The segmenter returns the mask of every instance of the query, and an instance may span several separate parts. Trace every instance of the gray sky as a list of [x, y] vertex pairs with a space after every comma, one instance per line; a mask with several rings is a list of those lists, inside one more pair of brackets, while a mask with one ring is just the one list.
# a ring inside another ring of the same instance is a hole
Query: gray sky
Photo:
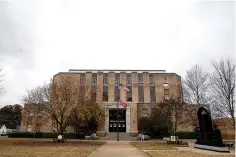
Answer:
[[210, 61], [224, 57], [232, 57], [235, 59], [235, 12], [235, 3], [232, 1], [216, 1], [184, 0], [174, 0], [162, 1], [152, 0], [148, 1], [142, 0], [122, 0], [118, 1], [104, 0], [92, 0], [88, 1], [72, 0], [10, 0], [6, 1], [0, 0], [0, 61], [3, 66], [6, 73], [4, 83], [5, 93], [0, 99], [0, 106], [10, 104], [21, 103], [20, 98], [25, 93], [26, 89], [34, 87], [49, 79], [55, 74], [61, 71], [68, 71], [68, 69], [91, 69], [95, 68], [112, 69], [163, 69], [184, 76], [186, 70], [195, 64], [200, 64], [206, 71], [211, 72]]

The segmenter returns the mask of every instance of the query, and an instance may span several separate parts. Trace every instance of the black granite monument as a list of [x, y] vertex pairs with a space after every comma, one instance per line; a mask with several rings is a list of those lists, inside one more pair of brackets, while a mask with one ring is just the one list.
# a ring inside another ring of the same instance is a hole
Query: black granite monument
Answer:
[[207, 109], [203, 108], [205, 107], [200, 107], [198, 110], [197, 114], [199, 123], [199, 127], [196, 130], [197, 138], [197, 142], [195, 142], [195, 146], [193, 147], [197, 148], [210, 150], [222, 152], [229, 152], [228, 148], [223, 144], [222, 138], [220, 130], [216, 129], [216, 130], [213, 128], [211, 116]]

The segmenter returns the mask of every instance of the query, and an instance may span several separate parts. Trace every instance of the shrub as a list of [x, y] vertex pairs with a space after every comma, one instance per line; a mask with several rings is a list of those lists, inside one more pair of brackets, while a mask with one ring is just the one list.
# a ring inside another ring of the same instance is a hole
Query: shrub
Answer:
[[33, 133], [31, 132], [17, 132], [15, 133], [8, 133], [8, 137], [11, 138], [33, 138]]
[[178, 136], [179, 139], [196, 139], [196, 133], [194, 132], [177, 132], [176, 131], [175, 136]]
[[[8, 136], [10, 138], [55, 138], [57, 137], [57, 133], [55, 131], [55, 133], [50, 132], [44, 133], [46, 132], [37, 132], [34, 134], [31, 132], [19, 132], [17, 133], [9, 133]], [[83, 132], [78, 132], [76, 133], [64, 133], [64, 137], [67, 139], [84, 139], [85, 136]]]

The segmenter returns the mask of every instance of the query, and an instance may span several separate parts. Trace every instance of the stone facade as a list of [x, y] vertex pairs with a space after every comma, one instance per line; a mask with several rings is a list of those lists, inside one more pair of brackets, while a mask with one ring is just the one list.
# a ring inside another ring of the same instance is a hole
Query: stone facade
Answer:
[[[95, 84], [97, 88], [96, 96], [98, 104], [105, 110], [106, 118], [104, 124], [98, 126], [98, 131], [102, 134], [109, 131], [109, 109], [116, 109], [117, 105], [116, 98], [116, 91], [120, 83], [133, 89], [130, 89], [132, 100], [127, 100], [127, 93], [120, 91], [119, 95], [120, 99], [128, 104], [126, 111], [126, 132], [127, 132], [135, 136], [138, 132], [138, 119], [144, 116], [150, 112], [150, 103], [157, 103], [163, 100], [163, 98], [168, 99], [169, 95], [173, 94], [178, 97], [182, 97], [182, 92], [181, 77], [174, 73], [167, 73], [162, 70], [99, 70], [69, 70], [69, 72], [60, 72], [54, 76], [54, 81], [62, 77], [70, 77], [75, 79], [81, 82], [82, 77], [80, 76], [85, 75], [85, 80], [87, 85], [90, 86]], [[53, 131], [52, 122], [48, 122], [47, 124], [41, 126], [40, 131], [47, 132]], [[107, 86], [108, 90], [108, 100], [104, 100], [104, 87]], [[154, 94], [155, 98], [151, 98], [150, 90], [151, 86], [156, 89]], [[163, 84], [167, 84], [168, 95], [164, 95], [164, 89]], [[27, 126], [22, 123], [21, 131], [27, 131]], [[76, 130], [71, 127], [67, 128], [67, 132], [73, 132]], [[127, 78], [127, 74], [131, 75], [131, 78]], [[151, 102], [151, 99], [155, 100], [155, 102]], [[123, 108], [120, 104], [118, 108]], [[95, 73], [96, 78], [93, 77]], [[141, 88], [143, 92], [139, 91]], [[141, 97], [138, 96], [141, 95]], [[143, 99], [140, 98], [143, 97]]]

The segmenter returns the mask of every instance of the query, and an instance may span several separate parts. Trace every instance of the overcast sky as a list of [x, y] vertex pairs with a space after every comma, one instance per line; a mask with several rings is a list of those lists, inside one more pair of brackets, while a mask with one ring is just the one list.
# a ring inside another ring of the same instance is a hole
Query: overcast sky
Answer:
[[68, 71], [68, 69], [92, 69], [96, 68], [109, 69], [162, 69], [184, 76], [186, 70], [195, 64], [200, 64], [207, 71], [211, 71], [209, 62], [220, 57], [231, 57], [235, 58], [235, 11], [235, 3], [232, 1], [226, 1], [222, 2], [216, 1], [184, 0], [121, 0], [117, 1], [113, 0], [45, 0], [10, 0], [6, 1], [0, 0], [0, 62], [4, 66], [5, 78], [4, 84], [5, 93], [0, 99], [0, 106], [10, 104], [21, 103], [20, 98], [24, 94], [27, 89], [34, 87], [49, 79], [55, 74], [61, 71]]

